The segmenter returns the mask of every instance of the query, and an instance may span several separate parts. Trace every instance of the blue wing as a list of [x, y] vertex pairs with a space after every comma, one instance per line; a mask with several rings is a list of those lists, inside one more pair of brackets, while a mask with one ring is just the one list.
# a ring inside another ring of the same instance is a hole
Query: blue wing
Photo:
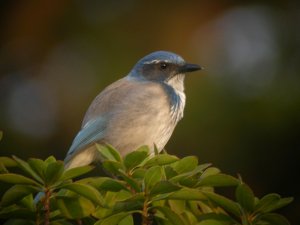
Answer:
[[106, 121], [104, 117], [99, 117], [97, 118], [92, 120], [85, 124], [85, 125], [76, 136], [70, 148], [64, 161], [67, 163], [76, 155], [86, 148], [90, 145], [99, 141], [104, 137], [106, 126]]

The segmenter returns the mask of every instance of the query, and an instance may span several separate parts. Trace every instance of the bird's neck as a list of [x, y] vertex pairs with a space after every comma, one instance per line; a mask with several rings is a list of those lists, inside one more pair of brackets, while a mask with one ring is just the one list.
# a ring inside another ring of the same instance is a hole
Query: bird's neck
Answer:
[[172, 78], [166, 82], [165, 83], [165, 88], [169, 96], [171, 105], [170, 111], [171, 109], [171, 117], [173, 118], [175, 123], [177, 123], [183, 116], [186, 98], [184, 92], [184, 76], [185, 75], [181, 74]]
[[181, 93], [179, 92], [184, 92], [184, 81], [185, 75], [183, 74], [179, 74], [166, 81], [166, 84], [172, 87], [175, 91]]
[[184, 91], [184, 80], [185, 76], [186, 75], [182, 74], [177, 75], [166, 81], [160, 81], [162, 82], [148, 80], [141, 76], [135, 76], [135, 74], [131, 73], [125, 78], [128, 80], [132, 80], [146, 82], [154, 82], [154, 83], [162, 85], [167, 94], [170, 101], [170, 110], [171, 116], [176, 124], [183, 116], [183, 115], [185, 104], [186, 99]]

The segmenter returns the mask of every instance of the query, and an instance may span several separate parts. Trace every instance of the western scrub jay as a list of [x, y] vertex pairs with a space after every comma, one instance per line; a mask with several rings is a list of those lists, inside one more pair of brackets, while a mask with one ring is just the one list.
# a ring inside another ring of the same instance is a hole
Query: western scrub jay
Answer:
[[87, 165], [94, 161], [99, 160], [99, 154], [96, 149], [95, 143], [104, 144], [109, 143], [120, 151], [121, 155], [125, 155], [143, 145], [149, 146], [150, 150], [154, 152], [154, 145], [156, 145], [159, 151], [163, 149], [170, 137], [178, 121], [182, 118], [186, 99], [184, 91], [184, 83], [185, 73], [200, 70], [200, 65], [186, 63], [183, 58], [176, 54], [165, 51], [158, 51], [150, 54], [139, 60], [127, 76], [113, 83], [104, 89], [93, 101], [87, 111], [82, 124], [82, 128], [76, 136], [69, 150], [65, 159], [65, 166], [67, 169], [75, 167]]

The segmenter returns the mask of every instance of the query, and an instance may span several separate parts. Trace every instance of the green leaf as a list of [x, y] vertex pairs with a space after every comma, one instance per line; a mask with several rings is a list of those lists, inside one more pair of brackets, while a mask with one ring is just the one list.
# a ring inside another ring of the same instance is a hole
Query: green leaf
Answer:
[[211, 192], [202, 191], [202, 193], [206, 196], [213, 202], [228, 212], [233, 214], [238, 217], [240, 216], [240, 212], [239, 207], [237, 203], [225, 197], [215, 193]]
[[220, 170], [218, 168], [214, 167], [210, 167], [206, 169], [201, 176], [201, 179], [203, 179], [209, 176], [219, 174], [220, 172]]
[[25, 208], [21, 208], [15, 204], [10, 206], [2, 208], [1, 207], [0, 214], [0, 218], [14, 218], [27, 219], [27, 220], [31, 219], [35, 219], [36, 215], [35, 216], [36, 212], [33, 212], [29, 209]]
[[49, 156], [45, 161], [46, 164], [48, 164], [56, 162], [56, 160], [54, 156]]
[[21, 175], [10, 173], [6, 173], [8, 174], [0, 174], [0, 181], [7, 183], [16, 184], [28, 184], [37, 186], [41, 186], [37, 182], [31, 179]]
[[95, 211], [95, 207], [91, 201], [85, 198], [79, 197], [78, 197], [77, 197], [57, 196], [56, 199], [57, 205], [59, 209], [63, 216], [69, 219], [78, 219], [86, 217], [90, 215]]
[[146, 171], [146, 169], [144, 168], [140, 168], [142, 167], [134, 169], [134, 171], [132, 173], [132, 178], [141, 180], [142, 179], [144, 178]]
[[153, 202], [155, 201], [166, 200], [179, 200], [196, 201], [200, 201], [207, 200], [207, 197], [200, 191], [196, 189], [187, 188], [183, 188], [179, 190], [174, 192], [157, 195], [153, 197], [152, 197], [151, 201]]
[[135, 151], [131, 152], [125, 156], [124, 160], [124, 164], [127, 170], [128, 171], [138, 166], [148, 157], [149, 153], [149, 152], [148, 148], [144, 148], [146, 147], [144, 146], [139, 149]]
[[43, 160], [39, 159], [32, 158], [28, 160], [28, 163], [31, 168], [43, 179], [45, 179], [45, 172], [47, 165]]
[[1, 204], [1, 206], [6, 206], [17, 203], [18, 202], [26, 196], [32, 193], [35, 193], [39, 191], [40, 190], [35, 187], [30, 185], [15, 185], [13, 186], [7, 190], [2, 197]]
[[9, 172], [4, 165], [0, 162], [0, 173], [9, 173]]
[[281, 197], [277, 194], [276, 193], [266, 194], [263, 198], [261, 198], [255, 207], [254, 211], [255, 210], [257, 212], [262, 212], [264, 213], [272, 211], [273, 206], [279, 201]]
[[185, 187], [194, 188], [198, 182], [199, 180], [197, 176], [196, 175], [194, 176], [190, 176], [183, 178], [178, 181], [179, 184]]
[[102, 167], [108, 172], [115, 175], [119, 175], [121, 170], [122, 171], [124, 170], [123, 166], [120, 162], [112, 161], [107, 160], [107, 161], [102, 162]]
[[235, 186], [239, 184], [239, 180], [236, 178], [232, 177], [232, 176], [220, 173], [221, 174], [210, 175], [212, 176], [207, 176], [200, 180], [200, 181], [197, 186], [207, 186], [218, 187], [231, 186]]
[[51, 185], [58, 181], [61, 177], [63, 173], [64, 169], [64, 165], [62, 161], [57, 161], [55, 162], [49, 163], [46, 168], [45, 173], [45, 182], [47, 185]]
[[192, 224], [195, 225], [197, 222], [198, 221], [195, 215], [189, 210], [185, 210], [182, 214], [183, 219], [186, 221], [187, 221], [188, 224]]
[[13, 158], [17, 163], [18, 165], [23, 171], [42, 184], [43, 184], [43, 179], [30, 167], [28, 163], [21, 159], [15, 156], [13, 156]]
[[150, 192], [150, 196], [154, 196], [160, 194], [170, 193], [171, 192], [177, 191], [182, 188], [168, 181], [162, 180], [164, 181], [160, 181], [154, 185]]
[[138, 211], [130, 211], [128, 212], [123, 212], [115, 214], [106, 218], [95, 223], [95, 225], [116, 225], [120, 222], [126, 217]]
[[202, 173], [209, 168], [212, 164], [210, 163], [206, 163], [198, 165], [198, 168], [201, 169]]
[[293, 199], [292, 197], [282, 198], [277, 194], [273, 193], [265, 196], [260, 200], [259, 201], [255, 207], [254, 211], [256, 212], [260, 212], [267, 213], [276, 210], [285, 206], [289, 204], [293, 201]]
[[34, 225], [36, 224], [33, 220], [21, 219], [10, 219], [3, 224], [4, 225]]
[[[199, 174], [199, 175], [202, 174], [203, 168], [203, 166], [201, 165], [196, 166], [193, 170], [192, 170], [188, 172], [182, 173], [178, 175], [174, 176], [168, 180], [171, 180], [169, 181], [176, 183], [176, 182], [180, 182], [184, 180], [189, 179], [189, 178]], [[166, 174], [170, 172], [168, 171], [166, 171]], [[167, 176], [168, 178], [168, 175]]]
[[[122, 201], [118, 201], [114, 204], [113, 209], [114, 212], [123, 212], [127, 211], [138, 210], [142, 209], [145, 201], [145, 197], [142, 193], [138, 193]], [[118, 198], [117, 200], [119, 200]]]
[[97, 149], [100, 153], [103, 159], [103, 160], [107, 160], [119, 162], [122, 162], [122, 159], [119, 152], [110, 145], [108, 144], [102, 145], [95, 143]]
[[167, 166], [164, 167], [165, 173], [167, 180], [168, 180], [178, 175], [178, 174], [172, 167], [167, 165]]
[[[59, 219], [61, 220], [52, 221], [51, 220], [50, 225], [72, 225], [74, 224], [63, 219]], [[85, 224], [84, 222], [83, 224]]]
[[94, 218], [101, 219], [105, 218], [112, 215], [113, 213], [113, 209], [108, 207], [100, 207], [98, 206], [95, 211], [92, 215]]
[[20, 200], [19, 205], [21, 205], [21, 206], [26, 208], [33, 212], [36, 212], [36, 205], [34, 203], [33, 194], [30, 194], [21, 199], [21, 202]]
[[292, 197], [288, 197], [286, 198], [282, 198], [275, 204], [274, 204], [272, 208], [271, 207], [269, 212], [276, 210], [285, 206], [289, 204], [293, 201], [294, 198]]
[[[107, 217], [111, 215], [120, 212], [114, 210], [119, 201], [121, 201], [129, 198], [130, 194], [129, 192], [119, 191], [121, 192], [109, 192], [109, 191], [105, 193], [104, 199], [106, 204], [105, 207], [98, 206], [96, 211], [93, 214], [93, 216], [99, 219], [102, 219]], [[126, 210], [124, 211], [128, 211], [130, 210]]]
[[52, 198], [50, 204], [50, 208], [51, 210], [49, 216], [51, 221], [59, 220], [62, 219], [61, 213], [55, 204], [56, 204], [56, 199]]
[[134, 223], [133, 216], [131, 215], [129, 215], [127, 216], [121, 220], [118, 224], [119, 225], [134, 225]]
[[192, 213], [197, 216], [201, 215], [205, 215], [209, 213], [213, 212], [213, 208], [215, 208], [209, 199], [207, 197], [207, 200], [199, 201], [188, 201], [189, 207]]
[[82, 196], [99, 205], [104, 205], [104, 200], [100, 193], [93, 187], [85, 184], [77, 183], [70, 183], [72, 184], [67, 184], [61, 187], [64, 189], [66, 189], [74, 192]]
[[126, 181], [129, 186], [137, 192], [140, 192], [141, 190], [140, 186], [139, 185], [136, 180], [135, 180], [128, 175], [124, 172], [123, 171], [119, 171], [120, 176], [125, 180], [123, 181]]
[[224, 224], [216, 220], [210, 219], [202, 221], [201, 222], [196, 224], [197, 225], [224, 225]]
[[148, 145], [143, 145], [139, 147], [134, 151], [143, 151], [148, 153], [148, 156], [150, 154], [150, 150]]
[[0, 162], [6, 167], [13, 167], [17, 166], [17, 165], [16, 161], [8, 157], [0, 157]]
[[194, 170], [197, 166], [198, 164], [198, 160], [196, 156], [187, 156], [174, 163], [172, 166], [177, 173], [179, 174], [187, 172]]
[[162, 168], [159, 166], [155, 166], [148, 169], [145, 174], [144, 182], [145, 188], [147, 191], [151, 191], [152, 187], [162, 179]]
[[196, 189], [184, 188], [182, 188], [182, 189], [175, 192], [170, 195], [169, 195], [167, 199], [185, 200], [197, 200], [202, 201], [207, 199], [207, 197], [200, 191]]
[[97, 189], [103, 191], [108, 191], [117, 192], [121, 190], [127, 190], [126, 185], [125, 187], [124, 182], [107, 177], [97, 177], [99, 178], [94, 178], [89, 182], [90, 184], [91, 185]]
[[252, 212], [254, 209], [255, 197], [252, 191], [249, 186], [244, 183], [242, 183], [238, 185], [236, 189], [236, 198], [239, 204], [245, 209], [250, 212]]
[[[142, 200], [140, 199], [144, 200], [144, 196], [140, 193], [134, 194], [134, 195], [130, 192], [122, 190], [118, 192], [106, 192], [104, 199], [107, 205], [107, 207], [113, 208], [115, 211], [115, 207], [116, 209], [118, 203], [123, 202], [121, 203], [128, 202], [136, 202]], [[124, 207], [122, 211], [131, 211]]]
[[199, 221], [203, 221], [212, 220], [217, 221], [223, 225], [224, 224], [228, 225], [231, 224], [240, 224], [231, 217], [227, 214], [211, 212], [207, 213], [208, 212], [204, 213], [203, 213], [197, 216], [198, 220]]
[[126, 202], [135, 202], [140, 201], [144, 202], [145, 200], [145, 198], [144, 193], [140, 192], [142, 193], [134, 193], [122, 190], [123, 191], [121, 191], [117, 193], [123, 192], [123, 194], [119, 196], [118, 196], [117, 200], [119, 201]]
[[167, 200], [167, 203], [171, 210], [178, 214], [179, 215], [183, 214], [183, 213], [186, 209], [186, 201], [182, 200]]
[[94, 167], [90, 165], [86, 165], [88, 166], [84, 166], [72, 168], [64, 171], [63, 176], [62, 174], [61, 180], [67, 180], [72, 179], [87, 173], [94, 169]]
[[169, 208], [168, 207], [160, 206], [156, 206], [158, 207], [153, 207], [155, 208], [162, 213], [169, 222], [173, 225], [184, 225], [185, 223], [181, 217]]
[[266, 223], [260, 223], [258, 224], [263, 224], [267, 223], [269, 225], [290, 225], [289, 221], [283, 216], [275, 213], [266, 213], [268, 214], [263, 214], [255, 219], [255, 222], [262, 221]]
[[178, 157], [174, 156], [175, 155], [163, 154], [158, 154], [160, 155], [156, 155], [147, 161], [144, 165], [144, 167], [151, 167], [155, 165], [161, 165], [159, 166], [170, 164], [175, 162], [179, 160]]

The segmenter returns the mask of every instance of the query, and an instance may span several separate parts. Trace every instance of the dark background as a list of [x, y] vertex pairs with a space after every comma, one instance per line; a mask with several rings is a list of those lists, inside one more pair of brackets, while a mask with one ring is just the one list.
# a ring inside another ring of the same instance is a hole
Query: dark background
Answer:
[[184, 119], [180, 122], [166, 148], [169, 152], [181, 156], [198, 155], [200, 162], [211, 162], [225, 172], [234, 175], [241, 174], [245, 182], [251, 186], [259, 197], [270, 192], [276, 192], [284, 196], [292, 196], [296, 198], [292, 204], [281, 211], [294, 225], [298, 223], [300, 206], [299, 195], [300, 105], [300, 9], [298, 1], [155, 1], [119, 0], [104, 1], [98, 0], [87, 1], [45, 0], [43, 1], [1, 1], [0, 68], [0, 129], [5, 133], [0, 145], [1, 155], [16, 155], [22, 158], [35, 157], [45, 158], [50, 155], [63, 159], [75, 135], [79, 129], [85, 111], [92, 100], [104, 87], [127, 74], [138, 59], [153, 51], [160, 50], [169, 50], [179, 54], [189, 62], [201, 64], [206, 70], [188, 75], [186, 82], [187, 102]]

